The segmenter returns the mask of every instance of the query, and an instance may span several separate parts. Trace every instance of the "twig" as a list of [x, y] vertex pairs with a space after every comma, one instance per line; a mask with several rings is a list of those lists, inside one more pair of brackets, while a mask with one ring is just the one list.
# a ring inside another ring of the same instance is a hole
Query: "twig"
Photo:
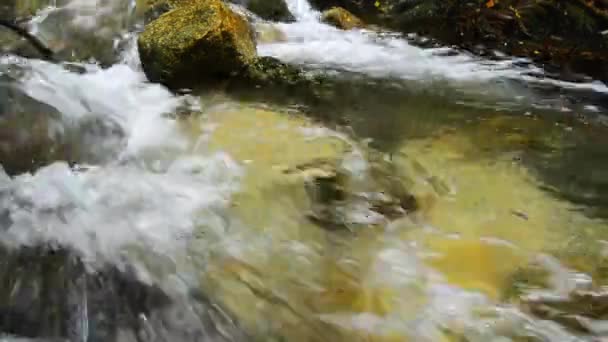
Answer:
[[37, 50], [41, 53], [43, 59], [55, 62], [56, 60], [54, 54], [54, 52], [50, 49], [36, 37], [30, 33], [25, 29], [17, 25], [16, 23], [1, 19], [0, 20], [0, 25], [14, 32], [20, 36], [24, 38]]

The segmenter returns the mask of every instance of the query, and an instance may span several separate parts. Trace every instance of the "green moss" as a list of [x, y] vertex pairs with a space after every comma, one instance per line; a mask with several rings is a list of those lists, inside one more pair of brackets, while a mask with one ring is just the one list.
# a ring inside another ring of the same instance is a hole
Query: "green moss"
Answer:
[[205, 1], [193, 1], [190, 5], [181, 6], [163, 15], [148, 25], [139, 38], [138, 43], [143, 69], [150, 80], [163, 83], [171, 87], [192, 86], [208, 80], [226, 78], [241, 72], [253, 61], [256, 55], [256, 50], [249, 25], [244, 18], [233, 12], [220, 0], [207, 0]]
[[309, 83], [310, 81], [300, 68], [286, 64], [275, 58], [271, 57], [259, 57], [250, 66], [245, 75], [245, 78], [251, 82], [260, 85], [268, 85], [272, 84], [285, 86]]

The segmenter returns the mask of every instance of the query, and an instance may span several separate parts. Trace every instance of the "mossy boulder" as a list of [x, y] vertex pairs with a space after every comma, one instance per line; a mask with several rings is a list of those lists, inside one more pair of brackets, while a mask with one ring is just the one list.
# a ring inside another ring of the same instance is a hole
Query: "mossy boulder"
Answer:
[[196, 85], [206, 81], [222, 79], [243, 72], [256, 57], [256, 49], [252, 31], [248, 23], [244, 18], [230, 10], [221, 0], [192, 0], [187, 4], [176, 8], [164, 14], [149, 24], [138, 39], [138, 44], [143, 70], [151, 81], [162, 83], [172, 88]]
[[254, 13], [260, 17], [265, 20], [287, 22], [291, 22], [295, 21], [295, 18], [289, 10], [284, 0], [250, 0], [247, 4], [247, 9]]
[[357, 28], [361, 28], [366, 27], [362, 20], [347, 10], [343, 8], [339, 7], [334, 7], [322, 13], [322, 21], [326, 23], [334, 26], [340, 29], [349, 30]]

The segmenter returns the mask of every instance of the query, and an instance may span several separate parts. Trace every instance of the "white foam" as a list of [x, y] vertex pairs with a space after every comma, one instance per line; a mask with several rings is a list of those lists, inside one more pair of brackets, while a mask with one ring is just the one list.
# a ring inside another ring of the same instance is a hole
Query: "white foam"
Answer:
[[50, 105], [58, 110], [67, 122], [75, 122], [91, 116], [98, 116], [119, 124], [127, 134], [127, 148], [124, 153], [136, 154], [149, 148], [179, 148], [184, 146], [185, 142], [176, 131], [175, 122], [165, 117], [166, 113], [171, 113], [182, 103], [182, 99], [173, 95], [165, 88], [157, 84], [148, 83], [143, 73], [123, 64], [118, 64], [104, 70], [94, 65], [86, 66], [88, 71], [82, 74], [67, 71], [61, 66], [41, 61], [30, 61], [31, 70], [21, 81], [21, 88], [30, 96], [39, 101]]
[[116, 263], [120, 262], [121, 252], [128, 247], [144, 248], [150, 253], [167, 256], [173, 255], [185, 247], [187, 239], [195, 228], [195, 216], [204, 215], [206, 222], [222, 222], [213, 218], [221, 215], [231, 193], [237, 189], [240, 170], [230, 158], [222, 153], [207, 157], [180, 157], [161, 172], [154, 172], [132, 165], [110, 165], [91, 169], [85, 172], [75, 172], [64, 163], [56, 163], [41, 169], [33, 175], [26, 174], [10, 179], [0, 177], [0, 213], [9, 221], [0, 223], [3, 231], [0, 237], [4, 243], [10, 246], [34, 246], [40, 243], [48, 243], [71, 247], [80, 252], [89, 263], [96, 264], [110, 261]]
[[414, 80], [420, 83], [435, 81], [453, 84], [460, 89], [469, 90], [473, 89], [477, 94], [498, 95], [511, 99], [534, 96], [526, 86], [509, 85], [504, 81], [515, 80], [525, 83], [554, 86], [565, 89], [580, 90], [604, 93], [608, 93], [608, 86], [598, 81], [576, 83], [558, 80], [545, 76], [544, 71], [530, 63], [523, 63], [518, 59], [487, 60], [464, 52], [453, 51], [449, 54], [442, 54], [447, 48], [424, 49], [411, 45], [399, 35], [381, 33], [358, 29], [346, 31], [338, 29], [320, 22], [320, 14], [312, 8], [307, 0], [287, 0], [288, 6], [299, 21], [292, 23], [282, 23], [276, 24], [287, 36], [287, 40], [258, 45], [258, 50], [261, 55], [273, 56], [287, 62], [364, 73], [374, 77]]
[[[39, 169], [35, 174], [25, 174], [12, 178], [0, 171], [0, 218], [7, 219], [0, 222], [0, 239], [9, 246], [35, 245], [48, 243], [71, 247], [80, 252], [91, 264], [108, 262], [119, 263], [124, 250], [134, 246], [145, 249], [147, 253], [168, 256], [184, 251], [185, 241], [197, 226], [202, 224], [215, 225], [222, 224], [223, 210], [232, 192], [238, 189], [241, 169], [227, 155], [221, 154], [191, 156], [188, 152], [188, 140], [178, 128], [177, 123], [171, 116], [180, 106], [190, 105], [194, 107], [198, 105], [192, 98], [174, 95], [161, 85], [149, 83], [137, 63], [131, 63], [137, 56], [136, 44], [130, 44], [125, 52], [124, 62], [105, 69], [95, 64], [80, 64], [81, 72], [69, 71], [63, 66], [42, 61], [24, 59], [12, 56], [0, 59], [0, 65], [18, 79], [17, 86], [29, 96], [56, 109], [60, 114], [60, 124], [66, 128], [73, 127], [92, 119], [108, 123], [120, 129], [125, 144], [117, 144], [116, 158], [99, 165], [88, 166], [77, 172], [61, 161]], [[100, 146], [84, 146], [106, 154]], [[106, 137], [100, 136], [99, 141], [104, 142]]]
[[377, 77], [395, 77], [413, 80], [436, 77], [465, 81], [482, 81], [495, 78], [516, 75], [509, 62], [497, 62], [490, 65], [481, 64], [473, 57], [462, 54], [450, 56], [436, 56], [433, 49], [422, 49], [412, 46], [404, 39], [393, 37], [381, 37], [370, 31], [360, 30], [344, 31], [318, 22], [303, 21], [290, 24], [277, 24], [287, 37], [287, 41], [259, 45], [260, 54], [274, 56], [291, 63], [310, 64], [336, 68], [357, 72], [362, 72]]

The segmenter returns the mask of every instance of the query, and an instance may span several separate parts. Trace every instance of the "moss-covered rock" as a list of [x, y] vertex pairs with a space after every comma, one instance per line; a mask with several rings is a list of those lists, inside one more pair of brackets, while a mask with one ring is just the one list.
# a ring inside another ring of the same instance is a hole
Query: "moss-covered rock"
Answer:
[[334, 26], [340, 29], [347, 30], [364, 27], [366, 25], [359, 18], [347, 10], [343, 8], [339, 7], [334, 7], [322, 13], [322, 21], [326, 23]]
[[245, 19], [232, 11], [220, 0], [193, 0], [184, 6], [180, 6], [161, 16], [148, 25], [138, 40], [138, 44], [143, 70], [151, 81], [159, 82], [173, 88], [193, 86], [202, 82], [224, 78], [240, 73], [255, 59], [256, 51], [251, 28]]
[[247, 4], [247, 8], [251, 11], [263, 19], [273, 21], [290, 22], [295, 21], [295, 18], [289, 10], [284, 0], [250, 0]]

